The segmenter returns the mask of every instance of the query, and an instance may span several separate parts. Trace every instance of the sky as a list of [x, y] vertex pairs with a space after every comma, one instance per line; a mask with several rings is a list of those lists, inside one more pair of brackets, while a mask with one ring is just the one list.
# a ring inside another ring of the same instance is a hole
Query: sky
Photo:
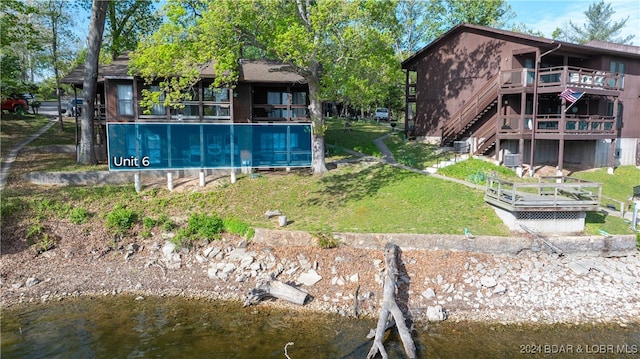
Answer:
[[[517, 16], [512, 22], [517, 24], [524, 23], [528, 28], [539, 31], [547, 38], [551, 38], [552, 33], [557, 27], [564, 28], [570, 21], [579, 26], [583, 26], [586, 22], [585, 12], [589, 6], [600, 0], [506, 0]], [[636, 35], [631, 41], [633, 45], [640, 46], [640, 0], [604, 0], [605, 4], [610, 4], [614, 12], [612, 16], [613, 22], [618, 22], [629, 16], [626, 25], [617, 37], [624, 37], [628, 35]], [[77, 20], [76, 33], [84, 44], [86, 37], [89, 14], [85, 13], [79, 16]]]
[[[588, 10], [589, 6], [599, 0], [506, 0], [518, 17], [511, 21], [515, 23], [524, 23], [528, 28], [539, 31], [547, 38], [551, 38], [552, 33], [557, 27], [564, 28], [570, 21], [579, 26], [583, 26], [587, 21], [584, 12]], [[640, 46], [640, 1], [636, 0], [604, 0], [605, 4], [610, 4], [611, 8], [614, 12], [611, 18], [612, 22], [618, 22], [629, 16], [626, 25], [616, 37], [624, 37], [628, 35], [636, 35], [631, 41], [633, 45]]]

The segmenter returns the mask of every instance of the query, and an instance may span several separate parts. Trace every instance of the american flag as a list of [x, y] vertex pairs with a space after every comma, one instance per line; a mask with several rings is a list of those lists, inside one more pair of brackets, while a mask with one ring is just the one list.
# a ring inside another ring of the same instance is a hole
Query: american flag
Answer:
[[576, 92], [569, 88], [567, 88], [558, 95], [563, 98], [567, 101], [572, 103], [580, 99], [584, 94], [584, 92]]

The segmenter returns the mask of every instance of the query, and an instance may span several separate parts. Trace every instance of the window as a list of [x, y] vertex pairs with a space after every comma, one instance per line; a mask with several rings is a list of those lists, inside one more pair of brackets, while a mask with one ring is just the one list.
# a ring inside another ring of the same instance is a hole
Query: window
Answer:
[[[619, 74], [619, 81], [617, 85], [621, 89], [625, 88], [624, 87], [624, 78], [625, 64], [621, 62], [617, 61], [611, 61], [610, 66], [610, 71]], [[614, 87], [616, 86], [616, 80], [614, 79], [610, 79], [609, 82], [609, 86]]]
[[[166, 108], [164, 105], [160, 104], [154, 104], [150, 110], [152, 116], [153, 115], [166, 115]], [[161, 92], [159, 86], [150, 86], [149, 90], [152, 92]], [[165, 98], [163, 92], [159, 97], [159, 101], [164, 101]]]
[[117, 85], [118, 107], [118, 115], [125, 116], [133, 116], [133, 85]]

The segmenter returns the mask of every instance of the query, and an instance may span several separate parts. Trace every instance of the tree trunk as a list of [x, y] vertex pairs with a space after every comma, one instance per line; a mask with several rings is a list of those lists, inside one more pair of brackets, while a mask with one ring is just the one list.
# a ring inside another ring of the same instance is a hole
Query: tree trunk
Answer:
[[320, 76], [318, 68], [319, 68], [319, 64], [311, 67], [311, 75], [307, 78], [309, 89], [309, 93], [310, 103], [309, 107], [313, 131], [313, 150], [312, 167], [314, 175], [322, 175], [328, 171], [325, 164], [325, 146], [324, 137], [326, 129], [325, 121], [322, 112], [322, 105], [319, 99], [319, 90]]
[[308, 294], [292, 286], [276, 280], [270, 280], [272, 281], [265, 282], [250, 291], [248, 295], [246, 296], [244, 306], [256, 304], [264, 298], [269, 296], [288, 301], [298, 305], [304, 305]]
[[379, 351], [381, 355], [385, 359], [388, 357], [382, 342], [386, 329], [388, 328], [387, 323], [390, 315], [394, 319], [408, 358], [416, 358], [416, 349], [409, 329], [406, 324], [404, 316], [395, 299], [395, 296], [397, 284], [398, 266], [396, 262], [399, 254], [399, 248], [396, 244], [390, 243], [386, 243], [384, 254], [386, 268], [383, 281], [383, 300], [378, 320], [373, 344], [367, 356], [367, 359], [374, 358]]
[[78, 158], [79, 163], [87, 165], [96, 165], [97, 161], [94, 149], [95, 136], [94, 135], [94, 100], [96, 96], [98, 71], [100, 48], [101, 46], [107, 8], [109, 1], [105, 0], [93, 0], [92, 9], [87, 40], [87, 50], [84, 79], [83, 84], [83, 107], [81, 125], [81, 131], [80, 152]]

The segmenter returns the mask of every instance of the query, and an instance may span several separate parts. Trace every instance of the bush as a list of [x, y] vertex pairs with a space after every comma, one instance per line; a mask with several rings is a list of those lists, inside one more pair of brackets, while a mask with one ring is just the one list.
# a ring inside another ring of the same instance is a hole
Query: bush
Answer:
[[254, 230], [246, 223], [237, 219], [233, 218], [229, 218], [224, 220], [223, 221], [225, 231], [231, 234], [236, 234], [241, 236], [245, 236], [250, 239], [254, 234]]
[[89, 218], [90, 214], [89, 213], [86, 209], [82, 208], [74, 208], [70, 211], [69, 216], [69, 220], [73, 223], [77, 225], [83, 224], [87, 222]]
[[179, 229], [177, 236], [173, 239], [176, 244], [182, 245], [186, 242], [189, 242], [200, 239], [213, 240], [220, 238], [220, 233], [224, 230], [224, 225], [222, 220], [218, 215], [195, 214], [191, 214], [188, 220], [186, 228]]
[[128, 209], [118, 206], [117, 206], [107, 215], [106, 222], [106, 227], [110, 230], [114, 231], [116, 235], [117, 234], [123, 234], [133, 227], [137, 219], [137, 214], [132, 210]]
[[476, 184], [482, 184], [486, 182], [487, 175], [483, 172], [485, 171], [478, 171], [468, 176], [467, 179], [470, 182]]
[[340, 244], [340, 240], [330, 233], [321, 232], [320, 232], [313, 233], [313, 236], [316, 237], [318, 244], [320, 248], [325, 249], [335, 248]]
[[158, 223], [158, 221], [153, 218], [149, 217], [145, 217], [142, 222], [143, 224], [144, 229], [148, 230], [154, 228]]

